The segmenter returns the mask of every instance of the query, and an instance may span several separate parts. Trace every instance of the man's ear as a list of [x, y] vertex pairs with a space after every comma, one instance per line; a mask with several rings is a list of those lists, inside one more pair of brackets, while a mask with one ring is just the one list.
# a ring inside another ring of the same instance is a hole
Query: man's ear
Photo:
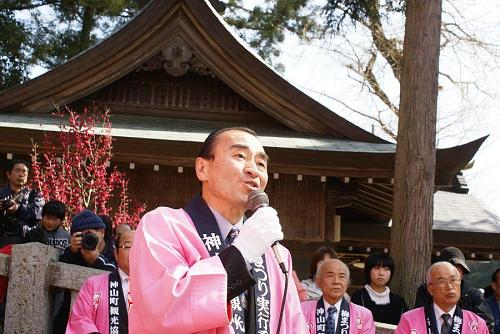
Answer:
[[198, 157], [195, 162], [195, 169], [198, 180], [202, 182], [207, 180], [208, 178], [208, 171], [209, 167], [208, 164], [209, 160], [199, 157]]
[[10, 171], [6, 171], [6, 176], [8, 180], [10, 180], [11, 172]]
[[317, 272], [314, 278], [314, 281], [317, 287], [320, 288], [320, 282], [318, 272]]

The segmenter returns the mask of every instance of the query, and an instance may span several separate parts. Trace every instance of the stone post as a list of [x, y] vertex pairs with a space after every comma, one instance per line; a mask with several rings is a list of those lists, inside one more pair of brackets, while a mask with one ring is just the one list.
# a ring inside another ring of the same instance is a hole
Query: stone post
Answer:
[[54, 248], [38, 243], [24, 244], [14, 245], [12, 249], [11, 264], [10, 268], [4, 329], [4, 333], [25, 333], [40, 334], [51, 333], [50, 312], [51, 305], [49, 292], [51, 263], [58, 260], [58, 251]]

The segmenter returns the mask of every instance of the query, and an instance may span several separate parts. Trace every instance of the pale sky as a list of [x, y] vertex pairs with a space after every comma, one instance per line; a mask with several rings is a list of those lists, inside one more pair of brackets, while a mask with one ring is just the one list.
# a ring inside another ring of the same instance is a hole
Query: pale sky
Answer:
[[[477, 34], [479, 38], [490, 43], [495, 56], [479, 51], [473, 53], [469, 50], [447, 50], [442, 52], [440, 60], [440, 71], [450, 74], [457, 80], [474, 83], [464, 87], [465, 94], [443, 77], [440, 77], [439, 108], [443, 120], [439, 123], [445, 125], [453, 120], [453, 125], [446, 130], [438, 141], [439, 148], [463, 144], [486, 135], [490, 135], [474, 158], [474, 167], [464, 173], [470, 189], [470, 193], [481, 200], [498, 215], [500, 215], [500, 118], [499, 114], [500, 96], [500, 87], [497, 82], [500, 77], [500, 51], [500, 31], [498, 27], [500, 20], [500, 4], [491, 2], [481, 1], [481, 6], [476, 6], [480, 1], [454, 1], [454, 6], [462, 6], [462, 13], [469, 16], [459, 17], [464, 26]], [[371, 131], [373, 122], [356, 114], [334, 99], [339, 100], [353, 108], [368, 113], [382, 107], [381, 103], [352, 79], [355, 75], [343, 66], [350, 62], [345, 58], [326, 50], [325, 47], [344, 48], [345, 40], [338, 38], [339, 42], [329, 42], [305, 44], [288, 35], [280, 60], [286, 67], [285, 78], [311, 96], [335, 112], [366, 130]], [[380, 61], [380, 75], [393, 101], [398, 101], [399, 88], [386, 65]], [[366, 45], [366, 32], [358, 28], [356, 32], [349, 35], [349, 42], [358, 45]], [[397, 35], [403, 31], [403, 25], [393, 27], [392, 32]], [[380, 129], [375, 126], [375, 134], [387, 139]], [[443, 21], [450, 18], [444, 14]], [[446, 11], [452, 11], [445, 6]], [[476, 83], [479, 89], [475, 88]]]

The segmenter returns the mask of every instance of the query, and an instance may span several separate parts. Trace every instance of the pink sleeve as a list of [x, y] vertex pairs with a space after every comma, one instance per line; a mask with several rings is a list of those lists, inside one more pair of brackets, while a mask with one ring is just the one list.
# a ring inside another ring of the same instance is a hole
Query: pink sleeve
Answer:
[[478, 316], [478, 322], [479, 320], [480, 329], [479, 334], [488, 334], [490, 333], [488, 327], [486, 323], [483, 319]]
[[227, 302], [227, 275], [218, 256], [209, 257], [195, 229], [183, 211], [166, 208], [159, 208], [143, 216], [136, 234], [130, 256], [130, 287], [133, 304], [129, 316], [129, 324], [131, 332], [139, 330], [152, 333], [168, 332], [175, 333], [188, 333], [211, 329], [228, 325], [229, 321]]
[[298, 294], [300, 302], [305, 301], [308, 299], [307, 292], [303, 287], [299, 280], [297, 276], [296, 271], [292, 271], [292, 275]]
[[[66, 334], [73, 334], [89, 333], [100, 332], [96, 326], [96, 311], [93, 305], [93, 292], [92, 285], [89, 279], [87, 279], [80, 289], [78, 296], [71, 310], [66, 330]], [[101, 295], [100, 302], [104, 302]]]
[[316, 333], [316, 324], [315, 313], [317, 302], [318, 301], [306, 301], [301, 303], [301, 308], [306, 321], [306, 325], [307, 325], [309, 329], [309, 333], [313, 334]]
[[287, 256], [287, 267], [293, 278], [295, 282], [292, 286], [289, 281], [289, 288], [287, 294], [287, 298], [288, 314], [290, 322], [286, 328], [285, 333], [304, 334], [309, 334], [309, 329], [300, 304], [299, 296], [297, 293], [297, 289], [291, 289], [298, 283], [300, 287], [300, 285], [293, 269], [291, 256], [288, 250], [286, 250]]
[[394, 333], [395, 334], [409, 334], [410, 332], [410, 326], [407, 317], [403, 314], [397, 327]]
[[365, 326], [363, 326], [363, 333], [368, 334], [375, 334], [376, 332], [376, 330], [373, 318], [371, 311], [365, 308]]

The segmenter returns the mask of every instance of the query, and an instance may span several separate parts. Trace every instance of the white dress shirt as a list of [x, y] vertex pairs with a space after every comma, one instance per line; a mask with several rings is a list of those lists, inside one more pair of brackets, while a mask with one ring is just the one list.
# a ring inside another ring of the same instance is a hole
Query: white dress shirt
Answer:
[[118, 267], [119, 278], [120, 276], [122, 290], [124, 298], [127, 311], [128, 313], [129, 307], [129, 301], [128, 303], [129, 297], [129, 277], [124, 271], [119, 268]]
[[[336, 311], [334, 315], [335, 319], [335, 327], [337, 330], [338, 324], [338, 322], [340, 311], [342, 301], [342, 297], [335, 305]], [[325, 312], [327, 313], [330, 306], [333, 306], [330, 304], [323, 298], [323, 300], [325, 308]]]
[[[209, 207], [213, 214], [215, 218], [217, 223], [223, 239], [222, 242], [224, 243], [230, 231], [233, 226], [228, 220], [218, 212], [214, 209], [209, 206]], [[234, 226], [234, 227], [238, 228], [240, 232], [243, 226], [243, 216]]]
[[442, 314], [446, 313], [450, 315], [450, 317], [448, 321], [451, 327], [453, 319], [453, 317], [456, 307], [456, 305], [448, 312], [443, 311], [440, 307], [433, 303], [433, 305], [436, 321], [438, 334], [441, 334], [441, 327], [444, 321], [442, 317], [441, 319]]

